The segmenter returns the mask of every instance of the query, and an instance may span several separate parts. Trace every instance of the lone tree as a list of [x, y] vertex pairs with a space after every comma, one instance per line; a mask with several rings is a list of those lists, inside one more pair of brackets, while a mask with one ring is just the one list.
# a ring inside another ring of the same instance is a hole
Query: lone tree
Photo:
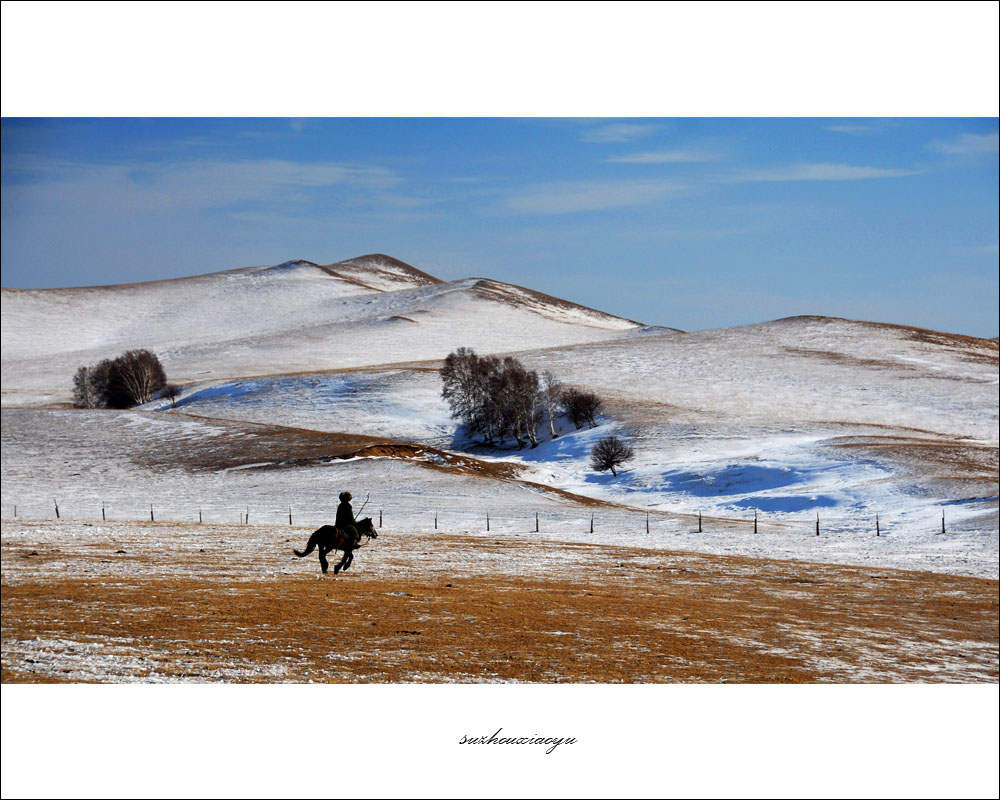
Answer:
[[610, 469], [614, 477], [618, 476], [615, 468], [634, 457], [634, 450], [628, 443], [616, 436], [611, 435], [600, 439], [594, 446], [591, 452], [591, 465], [595, 470], [600, 472]]
[[171, 401], [171, 408], [176, 408], [176, 401], [181, 392], [181, 387], [175, 384], [167, 384], [162, 391], [162, 396], [165, 397]]

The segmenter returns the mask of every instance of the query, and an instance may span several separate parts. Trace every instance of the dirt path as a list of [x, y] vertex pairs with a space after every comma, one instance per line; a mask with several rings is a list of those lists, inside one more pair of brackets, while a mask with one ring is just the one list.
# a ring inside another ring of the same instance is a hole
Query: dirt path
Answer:
[[309, 535], [305, 529], [121, 523], [4, 522], [2, 557], [2, 682], [88, 681], [379, 682], [995, 682], [998, 678], [998, 581], [944, 575], [567, 543], [524, 537], [414, 534], [388, 531], [357, 556], [350, 574], [321, 576], [315, 556], [298, 561], [289, 552]]

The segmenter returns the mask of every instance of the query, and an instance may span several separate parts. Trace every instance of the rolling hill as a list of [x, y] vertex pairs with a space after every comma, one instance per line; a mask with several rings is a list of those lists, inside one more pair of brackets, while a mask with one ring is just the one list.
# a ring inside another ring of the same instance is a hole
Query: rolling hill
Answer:
[[[53, 497], [86, 517], [105, 501], [133, 518], [155, 504], [170, 518], [188, 518], [195, 507], [228, 522], [250, 506], [261, 521], [280, 520], [293, 505], [309, 520], [323, 521], [339, 485], [365, 489], [396, 526], [425, 529], [440, 515], [451, 529], [477, 532], [491, 511], [493, 530], [529, 531], [540, 513], [546, 536], [705, 552], [894, 566], [997, 577], [997, 343], [901, 326], [821, 317], [797, 317], [752, 325], [691, 333], [649, 326], [485, 277], [445, 282], [389, 256], [371, 255], [325, 265], [299, 261], [145, 284], [36, 291], [3, 290], [3, 510], [47, 515]], [[563, 420], [556, 440], [545, 437], [536, 449], [488, 448], [457, 427], [440, 395], [440, 359], [460, 345], [485, 353], [515, 353], [529, 368], [552, 371], [565, 383], [596, 391], [606, 402], [599, 428], [577, 430]], [[185, 385], [176, 405], [159, 400], [131, 413], [67, 409], [74, 369], [138, 346], [158, 352], [171, 380]], [[613, 431], [634, 441], [637, 456], [618, 477], [593, 472], [587, 456], [596, 439]], [[712, 519], [701, 534], [693, 535], [699, 514]], [[601, 516], [593, 535], [586, 523], [592, 512]], [[824, 536], [813, 535], [818, 514]]]
[[515, 351], [617, 338], [643, 329], [638, 323], [497, 281], [477, 278], [445, 282], [388, 256], [371, 255], [323, 266], [306, 261], [290, 261], [277, 266], [246, 268], [188, 278], [129, 285], [50, 290], [3, 289], [3, 402], [4, 406], [69, 400], [68, 376], [77, 368], [140, 346], [158, 353], [173, 381], [337, 369], [442, 358], [460, 344], [488, 351]]

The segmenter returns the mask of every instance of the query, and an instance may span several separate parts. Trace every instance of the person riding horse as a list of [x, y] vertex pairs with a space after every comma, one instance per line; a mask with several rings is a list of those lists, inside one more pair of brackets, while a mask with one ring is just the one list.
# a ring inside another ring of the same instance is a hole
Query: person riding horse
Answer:
[[361, 535], [357, 529], [352, 507], [350, 503], [353, 495], [349, 492], [345, 491], [339, 495], [340, 503], [338, 507], [336, 515], [335, 526], [346, 536], [350, 536], [356, 545], [360, 540]]

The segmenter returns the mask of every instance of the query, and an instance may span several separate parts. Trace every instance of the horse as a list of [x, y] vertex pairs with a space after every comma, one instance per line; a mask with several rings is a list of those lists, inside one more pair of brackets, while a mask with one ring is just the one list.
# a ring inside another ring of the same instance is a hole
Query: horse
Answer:
[[[323, 573], [328, 571], [327, 553], [333, 550], [342, 550], [344, 555], [340, 562], [334, 567], [334, 575], [349, 568], [353, 560], [353, 551], [362, 545], [360, 540], [356, 543], [348, 541], [348, 537], [335, 526], [331, 525], [324, 525], [312, 534], [304, 551], [292, 550], [300, 559], [318, 548], [319, 559]], [[367, 537], [367, 541], [378, 536], [370, 517], [357, 521], [356, 526], [360, 534]]]

